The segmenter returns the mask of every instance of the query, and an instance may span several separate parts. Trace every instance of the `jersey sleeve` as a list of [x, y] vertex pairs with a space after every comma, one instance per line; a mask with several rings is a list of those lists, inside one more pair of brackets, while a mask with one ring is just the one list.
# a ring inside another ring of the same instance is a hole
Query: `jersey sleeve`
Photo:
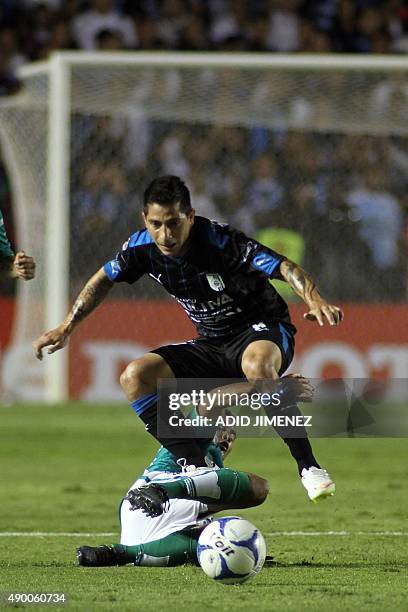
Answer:
[[227, 256], [229, 268], [233, 271], [242, 271], [246, 269], [249, 272], [257, 272], [261, 275], [271, 279], [281, 279], [280, 270], [280, 265], [287, 257], [261, 244], [255, 240], [248, 237], [243, 233], [229, 228], [227, 233], [225, 233], [225, 252]]
[[9, 241], [7, 237], [6, 231], [3, 218], [1, 211], [0, 212], [0, 257], [4, 258], [7, 257], [14, 257], [14, 253], [12, 249]]
[[106, 274], [111, 281], [116, 282], [126, 282], [131, 284], [138, 280], [145, 272], [143, 261], [140, 251], [138, 248], [129, 245], [130, 239], [123, 244], [121, 251], [120, 249], [115, 258], [107, 262], [103, 267]]

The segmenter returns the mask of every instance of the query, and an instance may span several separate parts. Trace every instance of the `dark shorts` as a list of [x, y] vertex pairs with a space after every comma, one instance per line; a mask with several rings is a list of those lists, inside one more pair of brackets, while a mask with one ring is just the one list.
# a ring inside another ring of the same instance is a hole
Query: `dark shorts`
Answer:
[[167, 362], [176, 378], [243, 378], [244, 376], [241, 366], [242, 355], [247, 346], [257, 340], [269, 340], [276, 344], [280, 349], [282, 357], [282, 362], [279, 374], [283, 374], [289, 366], [293, 358], [294, 350], [294, 336], [285, 324], [265, 320], [253, 324], [244, 330], [232, 336], [220, 338], [208, 338], [201, 336], [183, 343], [166, 345], [150, 351], [159, 355]]

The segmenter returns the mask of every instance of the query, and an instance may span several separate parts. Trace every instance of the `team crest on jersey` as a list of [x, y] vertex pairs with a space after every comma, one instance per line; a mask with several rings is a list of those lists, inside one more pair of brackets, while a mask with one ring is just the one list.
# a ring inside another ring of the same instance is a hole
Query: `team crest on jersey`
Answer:
[[206, 274], [207, 279], [210, 286], [212, 290], [219, 292], [225, 289], [225, 285], [220, 275], [218, 274]]

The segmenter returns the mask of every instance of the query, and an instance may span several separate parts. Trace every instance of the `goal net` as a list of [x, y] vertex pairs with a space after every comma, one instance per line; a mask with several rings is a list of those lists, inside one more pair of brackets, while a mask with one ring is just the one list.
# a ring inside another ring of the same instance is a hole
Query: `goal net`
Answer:
[[134, 286], [115, 286], [104, 303], [76, 330], [69, 347], [40, 363], [33, 358], [31, 340], [59, 323], [86, 280], [119, 250], [128, 236], [141, 226], [140, 203], [145, 184], [159, 174], [177, 174], [189, 185], [197, 214], [226, 221], [304, 265], [316, 279], [327, 297], [335, 301], [382, 302], [402, 300], [404, 294], [400, 240], [402, 233], [402, 209], [408, 161], [407, 143], [407, 58], [222, 54], [62, 53], [45, 62], [26, 66], [21, 71], [22, 90], [0, 104], [1, 151], [11, 181], [18, 246], [37, 259], [37, 279], [31, 283], [19, 283], [12, 339], [2, 357], [2, 385], [12, 397], [31, 400], [76, 398], [111, 401], [123, 399], [117, 380], [124, 364], [156, 345], [179, 341], [194, 333], [177, 308], [150, 279], [143, 279]]

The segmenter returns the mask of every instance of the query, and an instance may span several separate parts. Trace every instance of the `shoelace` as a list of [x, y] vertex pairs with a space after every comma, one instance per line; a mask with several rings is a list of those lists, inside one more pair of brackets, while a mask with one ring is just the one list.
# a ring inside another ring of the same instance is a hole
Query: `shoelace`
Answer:
[[181, 458], [176, 461], [176, 462], [181, 468], [182, 473], [191, 472], [196, 470], [197, 469], [195, 465], [193, 464], [187, 464], [186, 458]]

